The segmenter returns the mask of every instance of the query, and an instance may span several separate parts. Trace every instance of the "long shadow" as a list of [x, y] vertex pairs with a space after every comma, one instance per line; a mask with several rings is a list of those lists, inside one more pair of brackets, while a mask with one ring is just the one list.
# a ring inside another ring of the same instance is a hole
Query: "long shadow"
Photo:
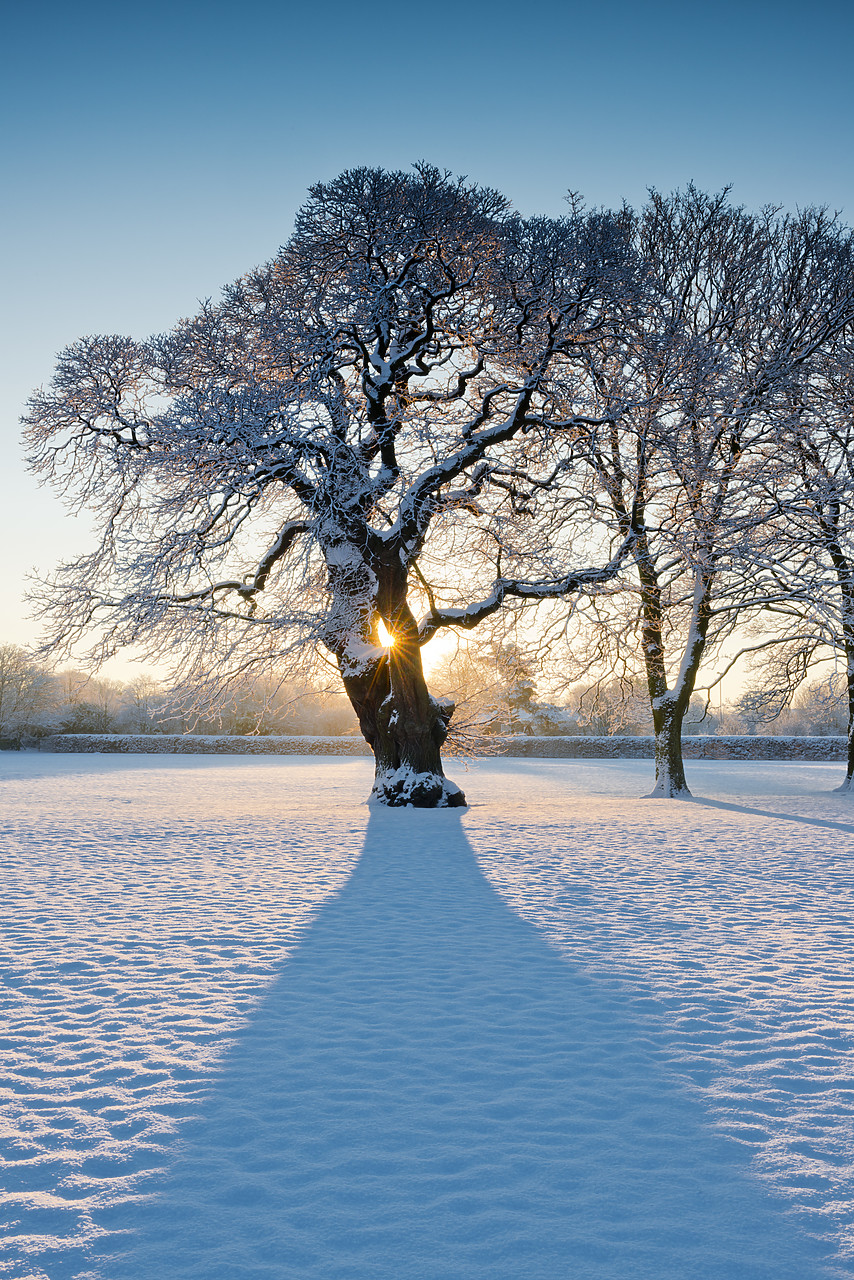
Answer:
[[854, 825], [847, 824], [795, 814], [764, 810], [735, 803], [723, 801], [692, 795], [688, 802], [710, 807], [795, 823], [842, 831], [854, 836]]
[[328, 902], [229, 1055], [159, 1194], [147, 1204], [124, 1207], [109, 1227], [130, 1232], [124, 1253], [103, 1260], [100, 1274], [112, 1280], [476, 1280], [805, 1280], [824, 1275], [823, 1253], [749, 1175], [745, 1154], [708, 1128], [699, 1103], [670, 1076], [657, 1030], [624, 994], [573, 969], [495, 893], [478, 868], [456, 813], [379, 812], [371, 816], [363, 855], [347, 885]]

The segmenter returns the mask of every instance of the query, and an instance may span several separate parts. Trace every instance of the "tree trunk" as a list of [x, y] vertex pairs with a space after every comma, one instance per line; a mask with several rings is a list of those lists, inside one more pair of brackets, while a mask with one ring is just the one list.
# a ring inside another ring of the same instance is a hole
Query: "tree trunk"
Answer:
[[650, 555], [645, 537], [641, 537], [634, 553], [641, 583], [641, 620], [642, 644], [655, 737], [655, 786], [646, 798], [674, 798], [691, 796], [685, 778], [680, 733], [688, 700], [677, 696], [668, 689], [662, 633], [662, 608], [661, 591], [654, 564]]
[[690, 797], [691, 793], [685, 780], [681, 739], [685, 709], [681, 701], [671, 694], [658, 699], [652, 710], [655, 739], [655, 753], [656, 779], [654, 787], [648, 798], [671, 798]]
[[[663, 648], [659, 650], [658, 675], [649, 677], [651, 704], [656, 741], [656, 782], [649, 798], [689, 798], [691, 794], [685, 779], [681, 740], [684, 717], [688, 709], [705, 648], [710, 618], [711, 594], [715, 575], [705, 568], [695, 572], [693, 611], [679, 673], [672, 692], [655, 693], [656, 688], [666, 687]], [[657, 669], [648, 662], [648, 673]]]
[[372, 795], [382, 803], [395, 806], [412, 804], [417, 807], [454, 807], [466, 805], [463, 793], [444, 777], [440, 749], [447, 736], [448, 726], [455, 707], [439, 703], [430, 696], [424, 677], [419, 646], [393, 632], [394, 640], [389, 653], [390, 693], [380, 708], [378, 741], [374, 748], [376, 761], [376, 778]]
[[375, 756], [375, 778], [371, 799], [393, 807], [412, 806], [422, 808], [463, 807], [466, 803], [464, 793], [444, 776], [441, 753], [455, 705], [439, 703], [430, 696], [424, 676], [416, 622], [406, 602], [406, 572], [397, 564], [380, 573], [377, 605], [392, 639], [386, 654], [357, 675], [350, 674], [339, 660], [346, 692], [358, 716], [361, 729]]
[[835, 790], [839, 792], [847, 792], [854, 791], [854, 717], [849, 711], [849, 716], [847, 742], [847, 768], [846, 777], [843, 783]]
[[846, 643], [847, 672], [847, 766], [845, 779], [841, 785], [833, 790], [839, 793], [854, 792], [854, 637], [851, 643]]

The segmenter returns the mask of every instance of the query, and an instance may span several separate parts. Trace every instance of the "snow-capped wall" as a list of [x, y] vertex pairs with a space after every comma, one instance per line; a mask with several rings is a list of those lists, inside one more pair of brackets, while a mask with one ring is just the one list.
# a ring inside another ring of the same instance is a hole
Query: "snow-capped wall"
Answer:
[[144, 734], [56, 734], [45, 738], [40, 742], [40, 750], [54, 752], [163, 753], [202, 754], [272, 754], [365, 756], [372, 753], [362, 737], [193, 735]]
[[[297, 736], [66, 734], [47, 737], [40, 744], [42, 751], [66, 752], [252, 754], [367, 756], [372, 752], [361, 737]], [[683, 740], [683, 754], [686, 759], [744, 759], [836, 761], [845, 759], [846, 741], [843, 737], [747, 736], [707, 736], [686, 736]], [[497, 741], [490, 753], [514, 757], [555, 758], [654, 758], [654, 740], [650, 737], [613, 736], [609, 737], [559, 736], [530, 737], [521, 735]]]
[[[748, 736], [728, 736], [699, 735], [685, 737], [681, 740], [684, 759], [741, 759], [838, 761], [846, 758], [846, 740], [842, 737]], [[626, 758], [654, 758], [654, 738], [633, 736], [587, 737], [519, 737], [507, 740], [508, 749], [501, 754], [523, 757]]]

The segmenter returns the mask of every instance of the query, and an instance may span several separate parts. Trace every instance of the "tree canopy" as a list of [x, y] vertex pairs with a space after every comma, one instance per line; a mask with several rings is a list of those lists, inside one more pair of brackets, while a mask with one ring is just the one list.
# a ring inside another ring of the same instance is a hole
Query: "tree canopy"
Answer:
[[[627, 592], [637, 603], [632, 626], [642, 639], [657, 735], [660, 794], [684, 790], [677, 741], [705, 645], [748, 600], [746, 584], [783, 488], [775, 478], [775, 443], [791, 418], [792, 387], [854, 316], [850, 235], [826, 214], [753, 216], [695, 190], [651, 201], [646, 211], [585, 211], [575, 202], [563, 218], [520, 218], [500, 194], [423, 163], [407, 173], [357, 168], [311, 188], [292, 235], [272, 261], [248, 273], [169, 332], [145, 341], [87, 336], [62, 353], [51, 387], [34, 395], [26, 421], [33, 468], [98, 518], [100, 540], [91, 552], [60, 567], [39, 598], [55, 649], [66, 652], [90, 636], [96, 661], [129, 644], [174, 661], [186, 681], [204, 682], [274, 668], [314, 645], [331, 653], [376, 760], [375, 797], [389, 804], [460, 805], [463, 795], [444, 777], [440, 754], [454, 706], [431, 698], [422, 671], [420, 647], [442, 628], [470, 628], [506, 606]], [[663, 650], [681, 626], [683, 634], [671, 657]]]
[[[560, 443], [581, 421], [554, 403], [548, 390], [551, 364], [611, 330], [638, 288], [638, 274], [620, 218], [600, 213], [525, 221], [511, 213], [503, 196], [423, 164], [409, 174], [359, 169], [312, 188], [290, 240], [273, 261], [242, 278], [171, 332], [142, 343], [115, 337], [83, 338], [62, 355], [51, 389], [34, 397], [28, 420], [34, 467], [99, 516], [102, 540], [93, 552], [61, 568], [42, 599], [60, 646], [96, 631], [98, 657], [126, 644], [143, 644], [159, 656], [170, 651], [200, 677], [279, 661], [297, 645], [319, 639], [335, 657], [366, 737], [377, 753], [377, 795], [392, 802], [453, 803], [460, 794], [442, 778], [439, 750], [452, 709], [429, 698], [421, 671], [420, 646], [443, 626], [472, 626], [511, 597], [533, 600], [594, 586], [616, 572], [620, 553], [579, 565], [566, 532], [568, 517], [581, 506]], [[407, 596], [413, 579], [428, 606], [418, 620]], [[380, 620], [393, 638], [390, 647], [379, 644]], [[437, 581], [429, 582], [421, 562], [436, 568]]]

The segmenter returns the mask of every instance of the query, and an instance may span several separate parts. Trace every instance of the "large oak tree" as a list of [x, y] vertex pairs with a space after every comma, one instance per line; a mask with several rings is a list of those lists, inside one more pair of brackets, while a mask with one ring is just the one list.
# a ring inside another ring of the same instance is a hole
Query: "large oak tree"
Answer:
[[27, 421], [33, 468], [97, 517], [100, 541], [92, 552], [62, 566], [41, 595], [54, 647], [62, 652], [94, 633], [96, 659], [128, 644], [175, 658], [186, 679], [219, 677], [285, 662], [296, 646], [322, 642], [331, 653], [376, 759], [375, 795], [382, 803], [433, 806], [464, 804], [461, 792], [444, 778], [440, 752], [454, 708], [431, 698], [422, 672], [421, 646], [442, 627], [471, 627], [510, 600], [539, 600], [594, 589], [615, 574], [632, 538], [632, 528], [588, 546], [585, 504], [566, 445], [584, 418], [550, 395], [552, 364], [618, 330], [642, 283], [624, 217], [574, 211], [562, 219], [520, 219], [499, 194], [422, 164], [410, 174], [360, 168], [312, 188], [289, 241], [270, 263], [252, 271], [167, 334], [142, 342], [120, 337], [86, 337], [63, 352], [51, 387], [33, 397]]

